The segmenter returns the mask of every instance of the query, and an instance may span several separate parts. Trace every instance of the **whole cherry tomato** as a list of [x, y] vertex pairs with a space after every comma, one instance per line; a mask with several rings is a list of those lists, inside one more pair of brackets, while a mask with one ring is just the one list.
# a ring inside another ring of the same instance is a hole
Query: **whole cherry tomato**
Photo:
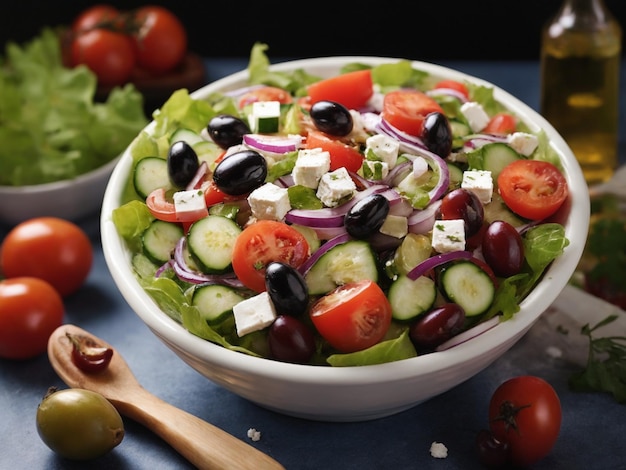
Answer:
[[107, 29], [92, 29], [77, 35], [71, 43], [71, 64], [75, 66], [83, 64], [93, 71], [98, 79], [98, 83], [103, 86], [116, 86], [126, 83], [130, 78], [136, 63], [134, 46], [131, 38], [122, 33]]
[[103, 24], [112, 22], [119, 18], [120, 12], [118, 9], [111, 5], [107, 4], [97, 4], [82, 10], [72, 23], [71, 28], [73, 32], [78, 33], [84, 31], [103, 25]]
[[63, 297], [75, 292], [85, 281], [91, 269], [93, 261], [93, 252], [91, 243], [85, 232], [76, 224], [67, 220], [53, 217], [40, 217], [27, 220], [15, 226], [6, 236], [0, 247], [0, 266], [5, 277], [10, 278], [22, 276], [36, 277], [44, 280], [51, 284]]
[[150, 5], [139, 8], [135, 13], [135, 19], [138, 29], [134, 36], [137, 54], [137, 62], [139, 67], [155, 74], [162, 74], [172, 70], [181, 63], [185, 56], [187, 49], [187, 33], [180, 19], [169, 10], [160, 6]]
[[493, 393], [489, 406], [489, 425], [491, 433], [499, 442], [508, 444], [510, 464], [520, 467], [526, 467], [535, 463], [547, 456], [557, 441], [560, 430], [562, 418], [562, 412], [559, 398], [553, 387], [546, 381], [538, 377], [525, 375], [512, 378], [502, 383]]
[[41, 354], [46, 351], [49, 336], [63, 323], [64, 307], [62, 299], [58, 292], [46, 281], [32, 277], [18, 277], [0, 281], [0, 357], [19, 360], [32, 358]]

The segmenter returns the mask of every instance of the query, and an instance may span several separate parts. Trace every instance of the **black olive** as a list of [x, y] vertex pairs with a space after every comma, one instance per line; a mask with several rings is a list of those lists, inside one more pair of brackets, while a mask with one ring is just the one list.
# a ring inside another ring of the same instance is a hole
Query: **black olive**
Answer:
[[353, 238], [364, 239], [378, 231], [384, 222], [389, 212], [389, 202], [382, 194], [373, 194], [363, 198], [351, 207], [344, 219], [344, 224], [347, 231]]
[[310, 115], [317, 129], [328, 134], [335, 136], [346, 136], [353, 130], [353, 120], [349, 110], [346, 107], [339, 103], [331, 101], [322, 100], [313, 104], [310, 109]]
[[210, 120], [207, 126], [207, 130], [212, 140], [223, 149], [242, 143], [243, 137], [246, 134], [252, 133], [249, 127], [242, 119], [231, 115], [224, 114], [222, 115], [217, 115]]
[[277, 262], [271, 262], [266, 266], [265, 279], [265, 287], [278, 315], [302, 316], [307, 310], [309, 298], [308, 289], [307, 285], [302, 275], [295, 268], [288, 264], [275, 261]]
[[264, 157], [258, 152], [251, 150], [244, 150], [232, 154], [221, 160], [216, 167], [213, 174], [213, 181], [220, 190], [229, 195], [242, 195], [250, 192], [263, 184], [267, 175], [267, 163]]
[[446, 116], [439, 112], [432, 112], [425, 117], [422, 134], [422, 139], [429, 150], [442, 158], [446, 158], [450, 154], [452, 146], [452, 131], [448, 120]]
[[167, 161], [168, 175], [171, 182], [175, 187], [182, 188], [186, 186], [193, 178], [197, 172], [200, 165], [198, 157], [191, 145], [184, 141], [177, 141], [170, 146], [167, 157]]

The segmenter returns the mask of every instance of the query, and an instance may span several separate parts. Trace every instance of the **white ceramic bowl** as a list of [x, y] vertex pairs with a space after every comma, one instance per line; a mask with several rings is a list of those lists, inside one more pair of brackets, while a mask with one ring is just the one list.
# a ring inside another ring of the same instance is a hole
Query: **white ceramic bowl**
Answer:
[[38, 185], [16, 186], [0, 186], [0, 200], [11, 202], [0, 204], [0, 222], [10, 225], [14, 225], [34, 217], [47, 216], [58, 217], [73, 221], [77, 221], [82, 218], [99, 212], [107, 183], [112, 172], [119, 160], [118, 157], [96, 169], [72, 179]]
[[[470, 378], [488, 366], [518, 341], [559, 294], [574, 271], [584, 248], [589, 220], [589, 201], [587, 187], [576, 159], [559, 134], [537, 113], [516, 98], [494, 86], [494, 96], [534, 129], [543, 128], [562, 159], [564, 169], [570, 189], [570, 198], [563, 210], [566, 234], [570, 242], [564, 253], [551, 265], [542, 281], [521, 304], [521, 309], [512, 320], [501, 323], [478, 337], [444, 351], [383, 365], [339, 368], [290, 364], [253, 357], [228, 350], [194, 336], [160, 310], [136, 280], [130, 266], [129, 255], [111, 220], [111, 213], [120, 203], [120, 196], [131, 167], [131, 156], [126, 152], [114, 171], [104, 197], [101, 221], [102, 240], [105, 258], [116, 284], [131, 307], [155, 334], [185, 362], [212, 381], [237, 394], [266, 408], [297, 417], [328, 421], [361, 421], [387, 416], [405, 410], [446, 391]], [[336, 57], [294, 61], [273, 65], [274, 70], [291, 70], [302, 68], [316, 76], [336, 76], [342, 64], [359, 61], [374, 65], [399, 60], [391, 58], [353, 57]], [[198, 99], [216, 91], [224, 91], [245, 86], [248, 71], [243, 71], [203, 87], [192, 95]], [[416, 67], [437, 76], [471, 81], [491, 86], [488, 82], [445, 68], [427, 63], [415, 62]]]

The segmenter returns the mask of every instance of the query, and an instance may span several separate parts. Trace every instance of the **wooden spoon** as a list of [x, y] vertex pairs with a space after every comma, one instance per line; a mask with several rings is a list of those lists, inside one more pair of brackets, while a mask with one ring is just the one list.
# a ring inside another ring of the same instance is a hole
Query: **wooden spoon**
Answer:
[[120, 413], [140, 423], [157, 434], [199, 469], [248, 469], [252, 470], [269, 469], [285, 469], [280, 463], [248, 444], [220, 429], [164, 401], [145, 390], [139, 383], [121, 355], [115, 351], [107, 369], [97, 373], [84, 373], [74, 363], [71, 356], [73, 347], [65, 333], [87, 336], [99, 345], [113, 349], [109, 344], [75, 325], [66, 324], [57, 328], [50, 337], [48, 343], [48, 353], [51, 364], [61, 379], [70, 387], [85, 389], [100, 393], [110, 401]]

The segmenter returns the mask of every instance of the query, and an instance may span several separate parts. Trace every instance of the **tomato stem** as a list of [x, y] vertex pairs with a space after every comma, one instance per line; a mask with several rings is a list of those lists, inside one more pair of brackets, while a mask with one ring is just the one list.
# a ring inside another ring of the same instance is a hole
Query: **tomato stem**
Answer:
[[499, 410], [499, 414], [492, 421], [503, 421], [505, 424], [505, 428], [508, 433], [510, 428], [514, 429], [515, 431], [519, 433], [519, 430], [516, 419], [517, 415], [523, 408], [528, 408], [532, 405], [528, 404], [518, 406], [507, 400], [500, 405]]

